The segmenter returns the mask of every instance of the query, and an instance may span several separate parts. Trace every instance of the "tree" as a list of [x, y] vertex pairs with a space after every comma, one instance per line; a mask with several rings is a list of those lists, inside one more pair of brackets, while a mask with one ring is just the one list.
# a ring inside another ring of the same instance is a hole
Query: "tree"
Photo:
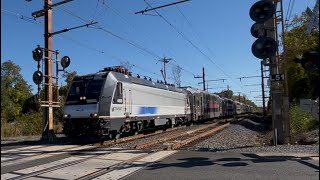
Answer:
[[27, 83], [23, 78], [21, 74], [20, 75], [21, 68], [12, 61], [8, 59], [8, 61], [3, 62], [1, 68], [1, 114], [6, 120], [7, 121], [14, 121], [16, 117], [17, 117], [22, 114], [21, 113], [25, 102], [28, 98], [32, 96], [31, 90], [31, 86], [27, 84]]
[[221, 95], [219, 96], [225, 97], [231, 99], [233, 96], [233, 91], [231, 90], [224, 90], [219, 93]]
[[177, 87], [181, 87], [181, 83], [182, 69], [179, 65], [174, 65], [172, 68], [172, 74], [174, 79], [174, 83], [175, 83]]
[[60, 87], [59, 91], [59, 95], [63, 97], [66, 97], [69, 89], [71, 85], [73, 78], [77, 76], [77, 72], [75, 71], [71, 71], [73, 72], [68, 72], [63, 75], [64, 78], [66, 78], [65, 82], [68, 83], [64, 86]]
[[288, 77], [289, 96], [291, 101], [295, 99], [304, 98], [309, 98], [314, 99], [319, 96], [319, 69], [312, 72], [307, 72], [303, 69], [301, 65], [294, 62], [293, 63], [293, 59], [300, 56], [304, 53], [315, 49], [319, 50], [319, 31], [312, 31], [310, 35], [307, 34], [307, 27], [309, 23], [309, 17], [306, 13], [302, 13], [300, 16], [296, 16], [292, 21], [288, 27], [289, 30], [285, 33], [286, 43], [286, 52], [287, 66], [286, 66]]

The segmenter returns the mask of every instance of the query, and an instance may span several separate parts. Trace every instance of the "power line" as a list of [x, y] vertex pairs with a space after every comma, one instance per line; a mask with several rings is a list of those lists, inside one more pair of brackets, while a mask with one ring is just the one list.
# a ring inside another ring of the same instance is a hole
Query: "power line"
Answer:
[[[85, 48], [89, 50], [94, 51], [98, 53], [105, 55], [103, 56], [111, 57], [112, 60], [115, 60], [121, 62], [122, 60], [122, 59], [113, 55], [112, 55], [109, 53], [106, 54], [104, 51], [90, 46], [79, 41], [69, 37], [69, 36], [61, 34], [59, 34], [57, 35], [67, 40], [72, 42], [72, 43], [76, 44], [81, 47]], [[153, 72], [147, 70], [137, 65], [133, 64], [135, 68], [137, 68], [149, 74], [151, 74], [155, 75], [159, 77], [163, 77], [159, 74], [157, 74]], [[15, 15], [13, 16], [20, 18], [21, 15], [18, 13], [17, 13], [10, 11], [2, 9], [0, 10], [4, 13], [6, 13], [11, 15]], [[42, 22], [35, 20], [34, 21], [38, 23], [36, 23], [34, 24], [43, 25], [43, 22]], [[34, 23], [33, 20], [32, 23]], [[30, 22], [32, 21], [27, 21]], [[24, 18], [23, 20], [25, 20]]]
[[295, 0], [292, 1], [292, 4], [291, 1], [291, 0], [289, 2], [289, 4], [287, 10], [286, 17], [285, 15], [285, 20], [286, 26], [285, 31], [287, 31], [288, 25], [289, 22], [291, 17], [294, 4]]
[[[129, 44], [142, 51], [143, 51], [152, 56], [156, 58], [154, 59], [160, 59], [161, 57], [155, 53], [149, 50], [134, 42], [121, 36], [116, 34], [109, 30], [98, 25], [96, 25], [96, 28], [103, 31], [104, 32], [110, 35], [119, 39], [120, 40], [124, 41]], [[68, 13], [68, 14], [73, 16], [85, 22], [91, 22], [87, 20], [72, 12], [72, 11], [61, 8], [60, 9], [62, 10]], [[119, 16], [130, 25], [130, 23], [123, 18], [117, 11], [113, 10]], [[193, 75], [195, 74], [190, 71], [189, 71], [184, 68], [181, 69], [183, 70]], [[108, 7], [111, 9], [111, 8], [109, 5]]]
[[203, 43], [211, 55], [212, 56], [213, 56], [213, 52], [212, 51], [209, 47], [203, 40], [199, 35], [199, 34], [196, 29], [192, 24], [185, 14], [183, 12], [179, 7], [180, 6], [176, 6], [176, 7], [181, 15], [186, 21], [188, 25], [189, 25], [191, 29], [199, 40]]
[[181, 3], [188, 1], [191, 1], [189, 0], [184, 0], [180, 1], [164, 5], [148, 9], [146, 8], [147, 9], [134, 13], [136, 14], [140, 14], [138, 13], [144, 14], [146, 12], [153, 10], [159, 9], [165, 7], [170, 6]]
[[23, 15], [22, 15], [18, 13], [3, 9], [1, 9], [2, 14], [3, 13], [7, 13], [7, 14], [15, 16], [20, 18], [21, 19], [26, 21], [29, 22], [36, 24], [41, 24], [43, 23], [39, 21], [34, 18]]
[[[171, 27], [180, 35], [181, 35], [183, 39], [184, 39], [193, 47], [205, 57], [213, 64], [216, 65], [217, 68], [225, 75], [230, 78], [231, 82], [232, 81], [244, 90], [246, 91], [241, 85], [236, 82], [218, 65], [207, 55], [197, 46], [185, 35], [180, 31], [173, 25], [162, 15], [156, 10], [154, 10], [157, 14], [160, 17]], [[147, 4], [151, 9], [152, 7], [149, 3], [145, 1], [146, 5]]]
[[99, 3], [100, 0], [97, 0], [97, 1], [94, 12], [92, 17], [92, 21], [94, 21], [96, 13], [97, 13], [97, 11]]
[[[121, 20], [131, 28], [134, 29], [136, 29], [136, 27], [131, 23], [116, 10], [110, 6], [108, 6], [104, 5], [107, 7], [112, 11], [118, 16], [122, 19]], [[184, 71], [193, 75], [195, 75], [194, 73], [184, 68], [179, 64], [178, 63], [177, 61], [173, 60], [173, 61], [177, 62], [176, 64], [180, 66], [182, 69]], [[150, 41], [151, 40], [152, 42], [152, 39], [150, 35], [150, 33], [146, 32], [146, 34]], [[171, 66], [173, 65], [169, 64], [167, 65]], [[172, 52], [172, 49], [168, 49], [171, 50]], [[146, 37], [145, 35], [144, 37]], [[185, 64], [184, 66], [186, 66]]]

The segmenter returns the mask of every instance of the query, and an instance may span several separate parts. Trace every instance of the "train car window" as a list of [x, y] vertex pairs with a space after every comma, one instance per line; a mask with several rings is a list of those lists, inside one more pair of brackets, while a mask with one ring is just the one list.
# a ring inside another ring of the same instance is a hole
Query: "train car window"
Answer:
[[87, 94], [95, 94], [99, 93], [100, 94], [103, 82], [102, 80], [92, 80], [94, 81], [89, 81], [88, 85], [86, 89]]
[[[71, 86], [66, 100], [66, 104], [76, 104], [74, 105], [80, 104], [84, 104], [97, 103], [99, 100], [102, 88], [104, 81], [102, 80], [81, 80], [83, 81], [79, 81], [73, 82]], [[81, 95], [86, 97], [86, 100], [80, 100]]]
[[122, 104], [123, 102], [123, 92], [122, 83], [118, 82], [116, 86], [116, 90], [114, 95], [113, 102], [115, 104]]
[[77, 95], [85, 93], [85, 84], [82, 82], [73, 82], [70, 88], [69, 95]]

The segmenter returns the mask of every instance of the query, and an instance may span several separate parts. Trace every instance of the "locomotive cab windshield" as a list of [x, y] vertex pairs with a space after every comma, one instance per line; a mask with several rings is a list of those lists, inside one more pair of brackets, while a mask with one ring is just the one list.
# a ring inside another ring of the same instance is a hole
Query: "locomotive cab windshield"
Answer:
[[104, 81], [103, 79], [83, 79], [85, 80], [74, 81], [71, 86], [66, 100], [66, 104], [68, 105], [87, 104], [91, 104], [98, 103], [100, 97], [101, 91]]

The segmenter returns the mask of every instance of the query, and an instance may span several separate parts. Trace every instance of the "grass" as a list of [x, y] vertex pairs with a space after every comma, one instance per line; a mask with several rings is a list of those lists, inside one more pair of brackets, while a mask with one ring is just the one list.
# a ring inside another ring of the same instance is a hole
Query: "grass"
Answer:
[[293, 136], [309, 131], [319, 127], [319, 122], [314, 118], [313, 117], [310, 112], [302, 111], [299, 107], [298, 105], [294, 105], [290, 107], [291, 126], [291, 132]]

